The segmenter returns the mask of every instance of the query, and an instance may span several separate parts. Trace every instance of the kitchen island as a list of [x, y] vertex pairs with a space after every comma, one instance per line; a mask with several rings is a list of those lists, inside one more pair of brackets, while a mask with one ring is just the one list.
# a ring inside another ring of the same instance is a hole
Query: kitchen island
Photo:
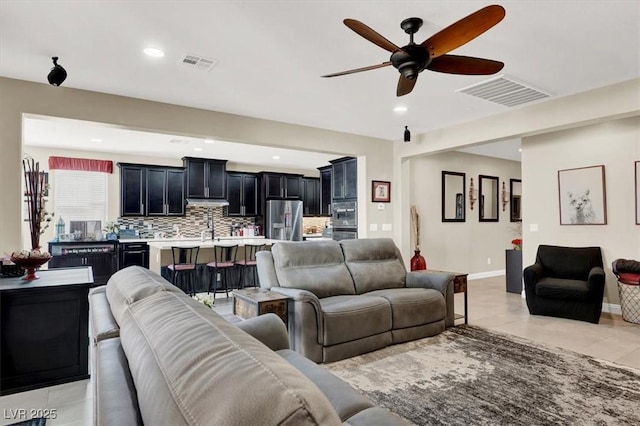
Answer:
[[200, 247], [198, 258], [201, 282], [195, 286], [200, 291], [206, 291], [210, 278], [205, 264], [214, 260], [213, 249], [216, 246], [238, 245], [237, 260], [244, 259], [244, 246], [250, 244], [265, 244], [268, 250], [277, 240], [267, 239], [263, 237], [219, 237], [214, 240], [208, 239], [203, 241], [196, 238], [191, 238], [159, 240], [149, 240], [148, 242], [150, 253], [149, 269], [162, 275], [171, 281], [171, 276], [166, 267], [173, 262], [171, 247]]

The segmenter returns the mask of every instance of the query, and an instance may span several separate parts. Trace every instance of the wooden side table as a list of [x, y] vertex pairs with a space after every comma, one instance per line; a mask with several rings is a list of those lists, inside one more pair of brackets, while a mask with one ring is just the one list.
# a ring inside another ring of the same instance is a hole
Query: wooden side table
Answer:
[[458, 319], [464, 318], [464, 324], [468, 324], [468, 291], [467, 278], [468, 274], [464, 273], [459, 273], [451, 272], [455, 275], [454, 278], [454, 293], [464, 293], [464, 315], [454, 314], [454, 321]]
[[279, 316], [287, 327], [288, 323], [287, 312], [287, 303], [288, 297], [262, 288], [253, 288], [251, 289], [235, 290], [231, 293], [234, 299], [233, 304], [233, 313], [244, 319], [255, 317], [267, 313], [273, 313]]

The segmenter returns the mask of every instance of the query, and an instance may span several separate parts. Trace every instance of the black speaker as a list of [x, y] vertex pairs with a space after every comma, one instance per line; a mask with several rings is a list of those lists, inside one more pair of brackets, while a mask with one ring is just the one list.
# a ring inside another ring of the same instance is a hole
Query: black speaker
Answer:
[[408, 126], [405, 126], [404, 135], [404, 142], [410, 142], [411, 138], [411, 134], [408, 128]]
[[67, 72], [62, 66], [57, 63], [58, 57], [52, 57], [53, 62], [54, 66], [51, 70], [47, 77], [50, 84], [54, 86], [60, 86], [64, 82], [67, 77]]

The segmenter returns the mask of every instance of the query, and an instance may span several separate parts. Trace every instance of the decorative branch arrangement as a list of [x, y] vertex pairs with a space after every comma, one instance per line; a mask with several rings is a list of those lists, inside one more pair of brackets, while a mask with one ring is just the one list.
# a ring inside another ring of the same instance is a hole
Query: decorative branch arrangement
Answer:
[[25, 181], [25, 194], [30, 232], [32, 251], [39, 251], [40, 247], [40, 237], [49, 226], [53, 217], [53, 213], [48, 213], [45, 208], [46, 200], [44, 195], [48, 188], [48, 184], [46, 181], [45, 172], [40, 170], [39, 163], [34, 161], [31, 157], [23, 159], [23, 166]]
[[415, 205], [410, 207], [412, 233], [415, 241], [416, 246], [416, 250], [419, 250], [420, 243], [419, 240], [420, 235], [419, 222], [419, 215], [418, 215], [416, 206]]

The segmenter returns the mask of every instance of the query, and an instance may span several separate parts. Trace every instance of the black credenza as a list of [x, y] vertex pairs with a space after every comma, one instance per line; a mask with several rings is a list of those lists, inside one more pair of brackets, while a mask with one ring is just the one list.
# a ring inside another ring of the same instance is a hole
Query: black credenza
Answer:
[[38, 271], [39, 279], [32, 281], [23, 281], [21, 277], [0, 279], [0, 387], [0, 395], [4, 395], [88, 378], [88, 351], [89, 347], [88, 328], [88, 292], [93, 284], [93, 274], [91, 266], [90, 267], [63, 268]]

